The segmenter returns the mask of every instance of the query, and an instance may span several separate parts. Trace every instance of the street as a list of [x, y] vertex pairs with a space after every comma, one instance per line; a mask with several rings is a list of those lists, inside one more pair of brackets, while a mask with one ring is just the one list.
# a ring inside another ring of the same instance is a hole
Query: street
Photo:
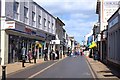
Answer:
[[13, 74], [8, 75], [7, 78], [93, 78], [93, 76], [85, 58], [86, 57], [80, 56], [76, 57], [68, 57], [62, 60], [58, 61], [49, 61], [35, 66], [30, 68], [28, 68], [23, 71], [16, 72]]

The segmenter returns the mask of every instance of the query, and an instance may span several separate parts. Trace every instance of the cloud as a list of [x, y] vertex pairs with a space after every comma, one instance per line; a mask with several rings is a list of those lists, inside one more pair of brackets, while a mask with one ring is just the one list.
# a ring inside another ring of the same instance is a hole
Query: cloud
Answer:
[[[65, 13], [69, 12], [73, 12], [71, 11], [75, 12], [73, 11], [84, 10], [82, 11], [87, 10], [91, 10], [95, 9], [96, 1], [97, 0], [33, 0], [35, 1], [42, 6], [46, 7], [44, 8], [46, 9], [53, 13], [54, 14], [60, 13], [63, 12], [67, 12]], [[57, 9], [59, 10], [56, 10]]]
[[84, 36], [90, 32], [93, 26], [93, 25], [97, 20], [97, 14], [96, 16], [95, 11], [97, 0], [33, 0], [35, 1], [47, 11], [51, 14], [60, 18], [65, 24], [65, 28], [66, 32], [70, 35], [73, 35], [77, 41], [81, 42], [84, 38], [83, 36]]

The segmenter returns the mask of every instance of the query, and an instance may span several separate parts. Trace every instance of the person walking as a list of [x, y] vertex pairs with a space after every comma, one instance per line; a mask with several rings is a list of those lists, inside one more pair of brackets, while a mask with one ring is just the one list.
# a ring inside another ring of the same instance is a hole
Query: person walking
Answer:
[[26, 53], [25, 54], [26, 50], [26, 49], [23, 45], [22, 50], [22, 67], [26, 67], [24, 66]]
[[48, 49], [47, 48], [43, 51], [44, 57], [44, 61], [48, 61]]
[[30, 64], [31, 62], [32, 56], [32, 52], [30, 48], [28, 51], [28, 58]]
[[56, 53], [57, 55], [56, 59], [60, 60], [59, 59], [59, 53], [58, 49], [56, 49]]
[[50, 52], [49, 56], [51, 61], [52, 59], [53, 61], [53, 48]]
[[83, 52], [81, 48], [80, 53], [82, 57], [83, 53]]

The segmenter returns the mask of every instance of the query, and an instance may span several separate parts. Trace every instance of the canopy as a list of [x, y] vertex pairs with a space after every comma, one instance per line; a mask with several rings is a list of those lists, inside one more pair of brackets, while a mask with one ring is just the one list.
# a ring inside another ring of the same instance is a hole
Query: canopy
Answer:
[[42, 48], [42, 44], [38, 42], [38, 43], [35, 44], [36, 47], [38, 45], [39, 48]]
[[93, 41], [91, 45], [88, 47], [91, 48], [97, 47], [97, 44]]

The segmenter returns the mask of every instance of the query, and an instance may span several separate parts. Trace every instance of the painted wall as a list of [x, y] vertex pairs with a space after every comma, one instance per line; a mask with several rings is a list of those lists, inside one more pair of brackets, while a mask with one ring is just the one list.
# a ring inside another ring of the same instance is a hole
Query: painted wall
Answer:
[[[9, 0], [12, 2], [9, 2], [6, 0], [7, 1], [2, 3], [5, 3], [3, 5], [5, 4], [5, 7], [3, 6], [3, 10], [5, 8], [5, 16], [7, 16], [7, 17], [15, 20], [20, 22], [24, 24], [27, 24], [29, 26], [34, 27], [38, 29], [40, 29], [52, 34], [55, 34], [56, 27], [55, 18], [49, 13], [45, 10], [39, 5], [38, 4], [33, 2], [34, 1], [30, 1], [30, 0], [25, 2], [21, 1], [20, 3], [18, 0], [19, 5], [18, 10], [18, 19], [16, 19], [14, 11], [14, 0]], [[27, 12], [28, 16], [27, 19], [28, 17], [28, 21], [29, 22], [25, 23], [24, 11], [24, 7], [27, 7], [28, 9], [28, 14]], [[31, 24], [33, 23], [32, 18], [32, 12], [35, 12], [35, 16], [34, 21], [35, 21], [35, 25]], [[40, 25], [38, 22], [38, 18], [39, 14], [41, 17], [41, 21], [40, 19], [41, 23]], [[46, 24], [45, 22], [46, 26], [46, 28], [44, 25], [44, 17], [46, 20]], [[50, 22], [50, 24], [48, 27], [48, 22]], [[4, 11], [2, 13], [4, 16]]]

